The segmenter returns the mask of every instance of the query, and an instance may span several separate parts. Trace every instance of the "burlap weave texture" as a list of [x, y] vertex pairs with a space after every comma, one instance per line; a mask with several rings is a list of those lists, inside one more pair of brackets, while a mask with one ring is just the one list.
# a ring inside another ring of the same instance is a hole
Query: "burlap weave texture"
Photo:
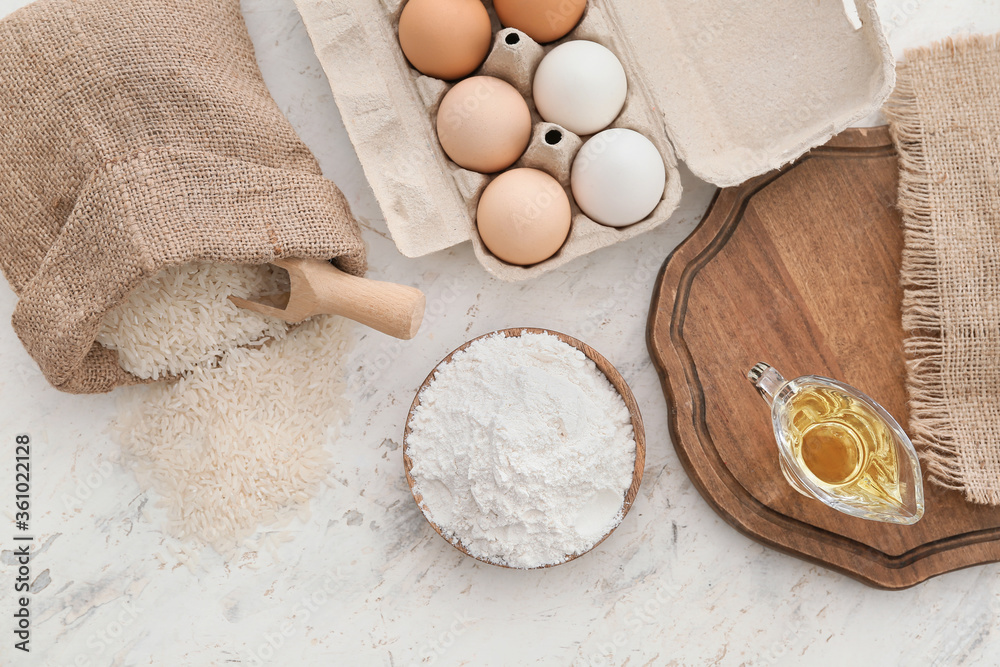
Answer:
[[267, 92], [236, 0], [40, 0], [0, 22], [0, 266], [19, 299], [12, 320], [17, 333], [50, 382], [62, 390], [81, 393], [98, 392], [141, 381], [118, 367], [116, 353], [94, 343], [104, 315], [142, 282], [166, 266], [204, 260], [231, 263], [264, 263], [283, 256], [334, 259], [342, 269], [361, 276], [365, 270], [365, 250], [357, 226], [339, 189], [322, 177], [319, 166]]
[[902, 273], [904, 289], [903, 318], [911, 408], [910, 433], [935, 483], [962, 491], [971, 502], [1000, 504], [1000, 35], [965, 38], [907, 52], [898, 72], [897, 85], [887, 109], [901, 164], [899, 202], [906, 228]]

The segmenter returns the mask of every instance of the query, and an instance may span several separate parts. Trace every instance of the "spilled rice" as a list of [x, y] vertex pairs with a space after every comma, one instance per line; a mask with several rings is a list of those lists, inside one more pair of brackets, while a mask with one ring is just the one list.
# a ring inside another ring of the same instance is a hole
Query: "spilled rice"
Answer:
[[352, 325], [339, 318], [318, 317], [305, 323], [289, 337], [259, 349], [235, 348], [223, 354], [216, 367], [198, 366], [176, 382], [126, 388], [120, 393], [119, 416], [113, 426], [126, 458], [143, 489], [154, 491], [167, 515], [167, 531], [181, 539], [209, 545], [222, 554], [231, 554], [258, 528], [307, 511], [308, 503], [330, 472], [331, 456], [324, 443], [333, 441], [351, 406], [345, 394], [344, 360], [349, 350], [348, 331]]
[[166, 269], [149, 280], [106, 317], [98, 341], [118, 352], [121, 366], [139, 377], [155, 379], [176, 376], [176, 380], [119, 389], [119, 412], [112, 428], [141, 487], [159, 497], [158, 505], [165, 511], [168, 532], [189, 543], [209, 545], [224, 555], [232, 555], [257, 529], [308, 512], [308, 504], [330, 472], [331, 460], [325, 445], [334, 440], [351, 407], [346, 395], [344, 369], [353, 325], [339, 318], [315, 317], [287, 336], [288, 324], [235, 307], [228, 299], [229, 294], [250, 298], [289, 290], [287, 274], [267, 266], [236, 266], [204, 262]]
[[200, 262], [164, 269], [135, 290], [128, 299], [106, 315], [97, 341], [106, 347], [118, 351], [120, 366], [138, 377], [155, 380], [215, 365], [225, 351], [237, 346], [256, 345], [267, 339], [283, 339], [289, 328], [285, 322], [236, 307], [229, 299], [230, 295], [249, 298], [288, 291], [288, 274], [267, 265], [255, 266]]

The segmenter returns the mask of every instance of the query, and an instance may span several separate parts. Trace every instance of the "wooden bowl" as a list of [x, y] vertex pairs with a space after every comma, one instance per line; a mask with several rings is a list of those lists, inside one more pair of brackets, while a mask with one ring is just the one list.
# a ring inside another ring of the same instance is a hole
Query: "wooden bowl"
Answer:
[[[633, 394], [624, 379], [611, 363], [591, 347], [572, 337], [552, 330], [525, 327], [499, 330], [485, 334], [467, 342], [446, 356], [430, 373], [417, 391], [408, 414], [403, 441], [403, 456], [406, 479], [412, 494], [423, 515], [438, 534], [459, 551], [482, 562], [512, 569], [542, 569], [572, 561], [595, 548], [611, 535], [627, 514], [637, 496], [642, 479], [645, 460], [645, 442], [642, 418]], [[581, 351], [592, 360], [622, 397], [631, 416], [636, 448], [632, 482], [625, 496], [621, 520], [606, 534], [586, 551], [570, 555], [566, 560], [537, 568], [516, 568], [491, 562], [471, 555], [457, 539], [453, 541], [445, 536], [439, 526], [430, 519], [427, 509], [420, 494], [414, 490], [414, 480], [411, 474], [412, 462], [407, 452], [412, 420], [415, 411], [420, 404], [420, 394], [431, 382], [440, 368], [450, 362], [456, 353], [464, 350], [475, 341], [497, 334], [515, 338], [525, 332], [550, 334]]]

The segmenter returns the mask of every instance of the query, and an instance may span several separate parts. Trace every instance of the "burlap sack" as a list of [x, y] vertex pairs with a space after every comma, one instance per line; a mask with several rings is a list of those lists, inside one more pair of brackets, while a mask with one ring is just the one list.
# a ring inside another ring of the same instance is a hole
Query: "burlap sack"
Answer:
[[146, 279], [164, 267], [202, 260], [232, 263], [264, 263], [279, 257], [335, 258], [340, 268], [360, 276], [365, 270], [365, 252], [356, 223], [336, 186], [322, 178], [318, 164], [270, 97], [259, 72], [237, 0], [41, 0], [0, 21], [0, 266], [19, 299], [12, 319], [15, 330], [48, 379], [56, 388], [75, 393], [102, 392], [141, 380], [120, 369], [116, 353], [94, 344], [103, 316]]
[[934, 483], [963, 491], [969, 501], [1000, 505], [1000, 36], [963, 39], [907, 52], [898, 72], [898, 84], [887, 109], [902, 166], [898, 200], [906, 227], [902, 274], [904, 288], [903, 323], [907, 333], [908, 385], [911, 400], [910, 435], [920, 451]]

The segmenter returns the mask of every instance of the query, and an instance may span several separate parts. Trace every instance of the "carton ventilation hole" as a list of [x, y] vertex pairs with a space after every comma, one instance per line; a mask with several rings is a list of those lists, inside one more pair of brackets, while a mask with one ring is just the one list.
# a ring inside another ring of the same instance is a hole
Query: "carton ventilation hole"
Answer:
[[508, 45], [517, 45], [520, 41], [520, 36], [516, 33], [511, 33], [506, 36], [505, 41]]
[[545, 135], [545, 142], [549, 145], [556, 145], [560, 143], [563, 137], [562, 133], [557, 130], [549, 130]]

